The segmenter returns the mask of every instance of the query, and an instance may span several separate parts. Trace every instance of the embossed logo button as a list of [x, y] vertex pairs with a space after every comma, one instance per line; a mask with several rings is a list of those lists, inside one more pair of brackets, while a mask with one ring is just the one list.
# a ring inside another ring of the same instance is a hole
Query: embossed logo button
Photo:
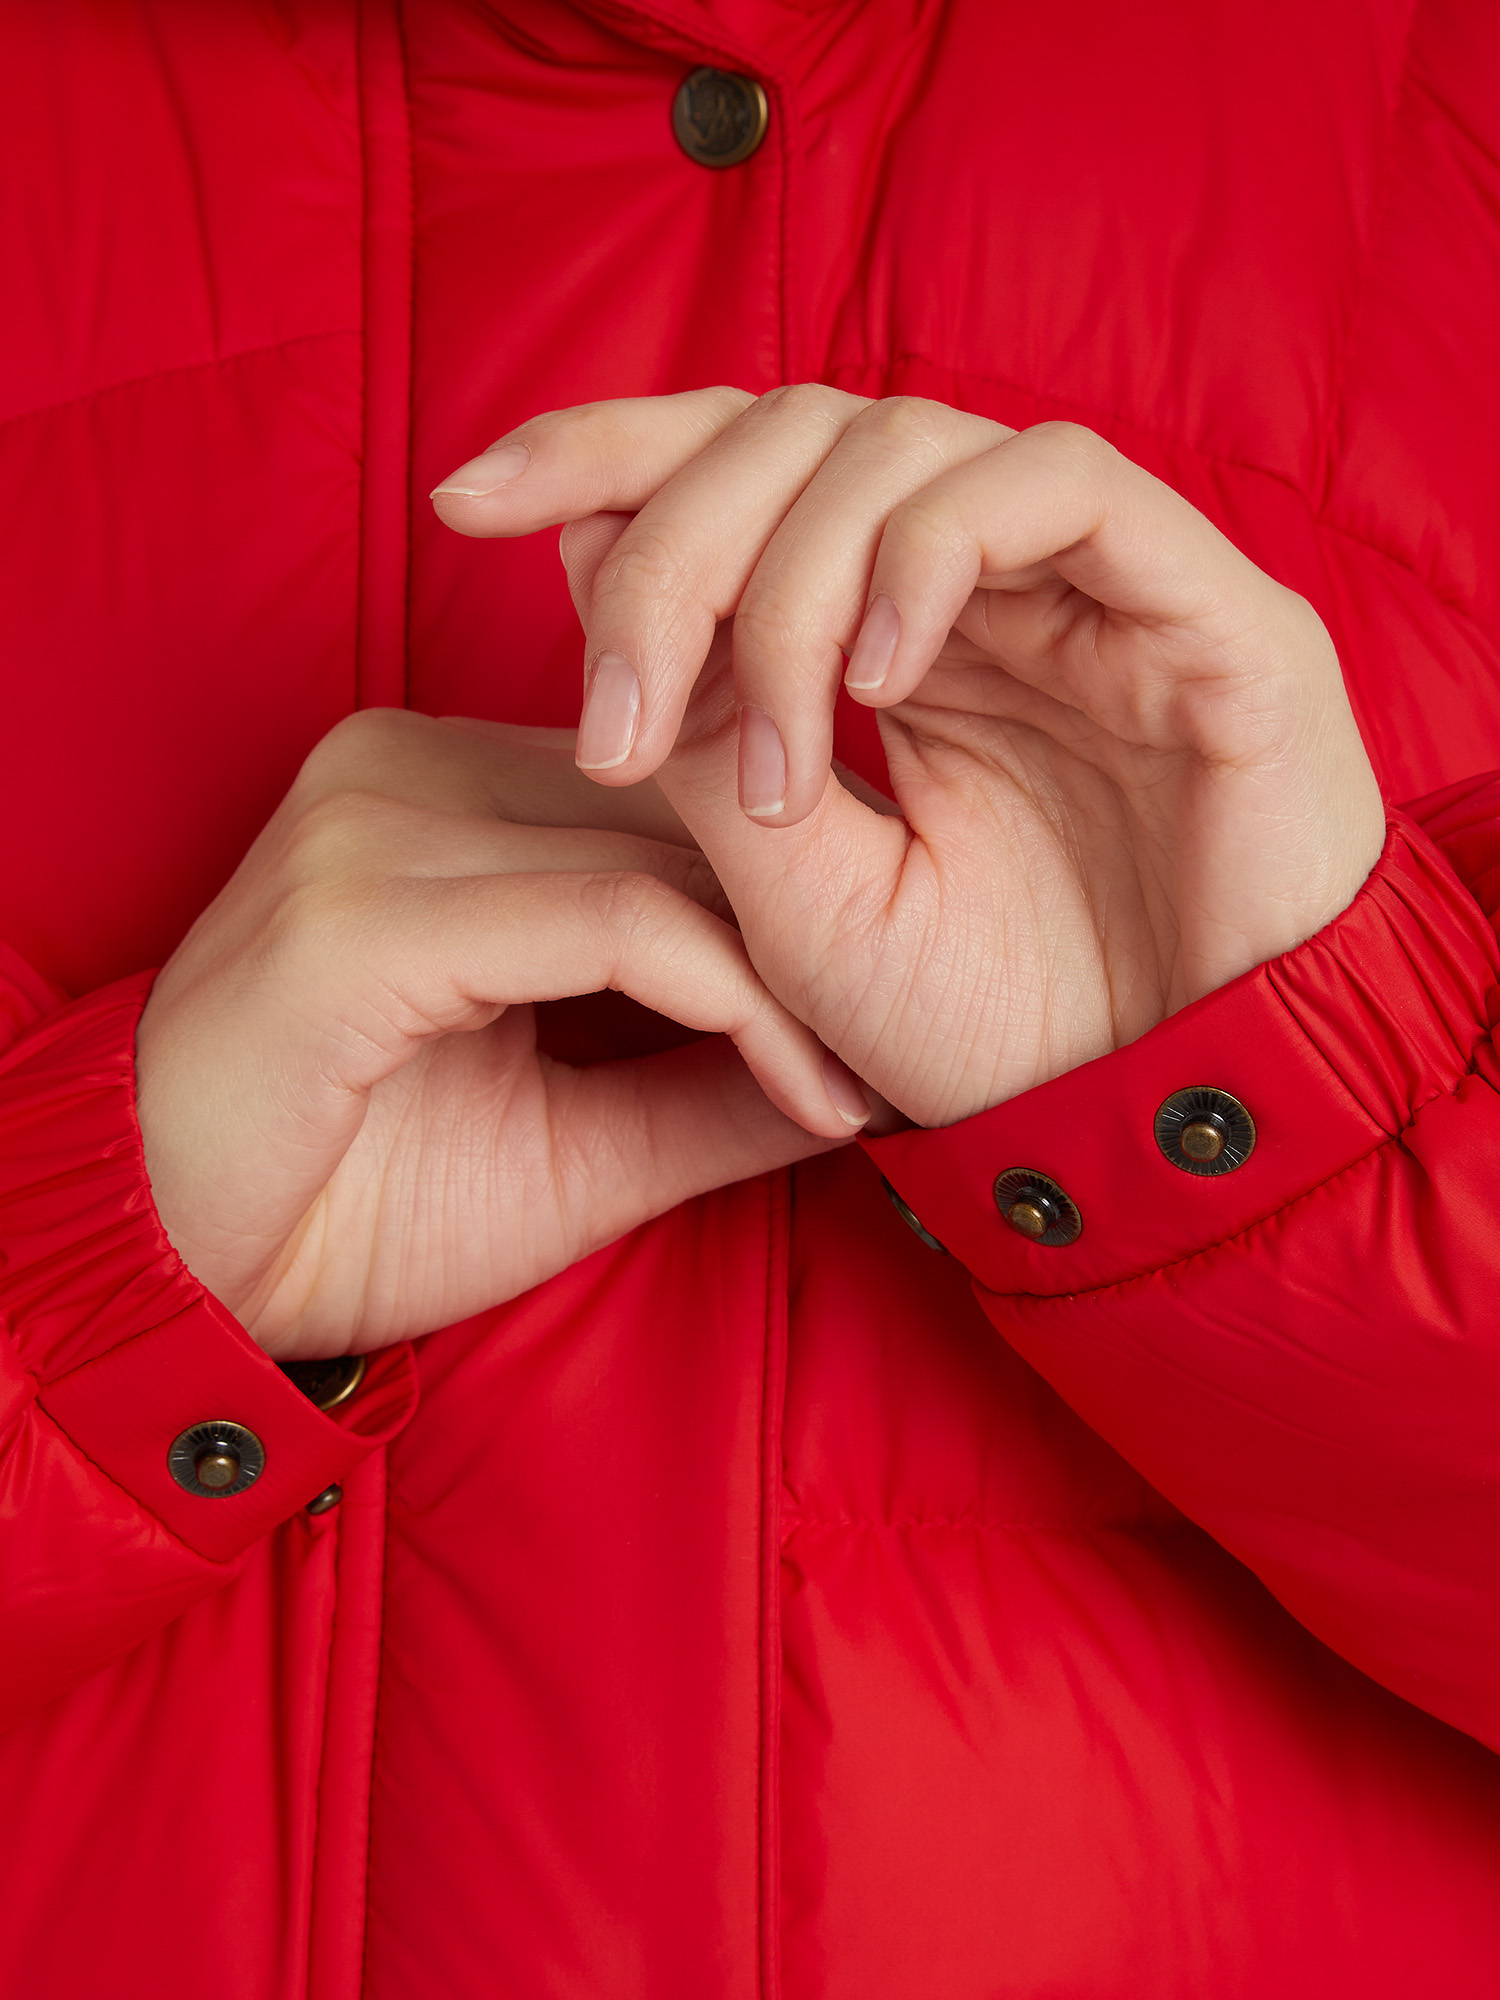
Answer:
[[1000, 1173], [994, 1184], [994, 1198], [1001, 1215], [1010, 1227], [1033, 1242], [1048, 1247], [1061, 1247], [1076, 1241], [1082, 1230], [1082, 1219], [1078, 1207], [1054, 1179], [1033, 1169], [1013, 1168]]
[[694, 70], [684, 79], [675, 96], [672, 113], [673, 132], [684, 153], [701, 166], [726, 169], [744, 162], [758, 149], [766, 134], [770, 116], [766, 92], [755, 78], [706, 67]]
[[345, 1403], [357, 1392], [367, 1371], [368, 1356], [360, 1354], [279, 1363], [282, 1373], [320, 1410], [329, 1411]]
[[1256, 1145], [1256, 1127], [1246, 1107], [1229, 1093], [1213, 1086], [1189, 1086], [1172, 1093], [1159, 1108], [1154, 1119], [1154, 1138], [1165, 1159], [1182, 1171], [1200, 1177], [1221, 1176], [1243, 1165]]
[[208, 1420], [184, 1430], [173, 1442], [168, 1453], [168, 1468], [172, 1478], [184, 1490], [199, 1497], [233, 1497], [248, 1488], [260, 1475], [265, 1465], [265, 1451], [258, 1437], [245, 1426], [226, 1420]]

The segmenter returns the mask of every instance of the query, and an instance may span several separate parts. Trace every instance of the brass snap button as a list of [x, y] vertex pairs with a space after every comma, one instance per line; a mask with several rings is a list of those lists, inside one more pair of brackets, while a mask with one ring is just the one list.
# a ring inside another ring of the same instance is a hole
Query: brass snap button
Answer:
[[232, 1497], [247, 1489], [263, 1472], [266, 1456], [260, 1440], [248, 1428], [228, 1420], [211, 1420], [190, 1427], [175, 1439], [168, 1452], [168, 1469], [175, 1482], [186, 1491], [200, 1497]]
[[673, 133], [685, 154], [698, 164], [713, 168], [728, 168], [744, 162], [760, 147], [770, 122], [767, 93], [755, 78], [704, 66], [686, 76], [673, 99], [672, 116]]
[[1176, 1168], [1196, 1176], [1219, 1176], [1233, 1171], [1245, 1163], [1256, 1143], [1256, 1127], [1246, 1107], [1228, 1092], [1210, 1086], [1190, 1086], [1172, 1093], [1156, 1111], [1153, 1135], [1162, 1154]]
[[882, 1185], [897, 1213], [918, 1238], [929, 1248], [941, 1255], [948, 1255], [946, 1247], [924, 1227], [919, 1218], [889, 1181], [882, 1176]]
[[349, 1400], [356, 1393], [367, 1371], [368, 1357], [362, 1354], [297, 1361], [280, 1364], [283, 1374], [320, 1410], [329, 1411]]
[[306, 1513], [314, 1517], [320, 1516], [338, 1506], [342, 1498], [342, 1490], [340, 1484], [334, 1483], [326, 1488], [307, 1504]]
[[1075, 1203], [1053, 1178], [1032, 1169], [1013, 1168], [1000, 1173], [994, 1184], [994, 1200], [1006, 1224], [1031, 1241], [1047, 1247], [1060, 1247], [1076, 1241], [1082, 1230], [1081, 1215]]

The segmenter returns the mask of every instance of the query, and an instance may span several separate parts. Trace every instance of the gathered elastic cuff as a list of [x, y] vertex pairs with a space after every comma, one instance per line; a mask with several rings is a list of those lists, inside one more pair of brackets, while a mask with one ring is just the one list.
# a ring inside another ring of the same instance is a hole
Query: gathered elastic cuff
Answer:
[[[1443, 856], [1410, 818], [1395, 812], [1378, 865], [1348, 909], [1312, 939], [1170, 1017], [1136, 1042], [958, 1125], [862, 1142], [916, 1220], [993, 1293], [1063, 1297], [1161, 1269], [1225, 1241], [1331, 1178], [1407, 1128], [1424, 1102], [1457, 1089], [1490, 1031], [1489, 1003], [1500, 976], [1500, 951], [1485, 915]], [[1255, 1140], [1242, 1164], [1216, 1172], [1190, 1170], [1174, 1147], [1170, 1109], [1158, 1140], [1158, 1115], [1166, 1105], [1227, 1109], [1225, 1096], [1248, 1112]], [[1081, 1227], [1074, 1241], [1031, 1241], [1001, 1213], [1015, 1180], [995, 1184], [1012, 1170], [1046, 1177], [1065, 1197]], [[1186, 1100], [1178, 1094], [1197, 1089], [1224, 1095]]]
[[[166, 1236], [152, 1202], [135, 1108], [134, 1033], [153, 975], [138, 975], [58, 1010], [21, 1038], [0, 1062], [0, 1317], [38, 1402], [80, 1453], [191, 1549], [225, 1562], [332, 1484], [402, 1427], [416, 1404], [415, 1367], [407, 1345], [373, 1356], [364, 1381], [350, 1401], [327, 1415], [315, 1407], [183, 1265]], [[178, 1436], [205, 1423], [230, 1423], [252, 1432], [265, 1461], [255, 1482], [232, 1494], [187, 1491], [172, 1478], [167, 1457]]]

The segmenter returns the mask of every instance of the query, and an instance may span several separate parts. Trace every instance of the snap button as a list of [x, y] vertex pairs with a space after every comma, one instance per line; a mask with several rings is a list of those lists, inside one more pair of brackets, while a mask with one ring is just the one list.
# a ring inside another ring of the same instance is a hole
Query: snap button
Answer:
[[1000, 1173], [994, 1184], [994, 1200], [1007, 1225], [1037, 1244], [1056, 1248], [1076, 1241], [1082, 1230], [1081, 1215], [1075, 1203], [1052, 1177], [1031, 1169], [1013, 1168]]
[[942, 1255], [949, 1254], [943, 1244], [925, 1228], [915, 1213], [888, 1180], [882, 1177], [882, 1185], [890, 1201], [902, 1219], [918, 1238], [929, 1248]]
[[1233, 1171], [1245, 1163], [1256, 1143], [1256, 1127], [1246, 1107], [1229, 1093], [1211, 1086], [1190, 1086], [1172, 1093], [1159, 1108], [1154, 1119], [1154, 1136], [1161, 1153], [1174, 1167], [1196, 1176], [1219, 1176]]
[[328, 1411], [348, 1401], [360, 1386], [368, 1367], [368, 1357], [362, 1354], [298, 1361], [280, 1364], [283, 1373], [319, 1410]]
[[713, 168], [730, 168], [748, 159], [762, 143], [768, 126], [769, 108], [765, 90], [755, 78], [704, 66], [691, 72], [677, 89], [672, 108], [673, 133], [684, 153], [698, 164]]
[[245, 1490], [259, 1477], [265, 1466], [265, 1451], [258, 1437], [246, 1427], [227, 1420], [210, 1420], [190, 1427], [175, 1439], [168, 1452], [168, 1469], [175, 1482], [186, 1491], [200, 1497], [231, 1497]]
[[330, 1485], [308, 1503], [305, 1511], [308, 1515], [316, 1517], [328, 1512], [339, 1504], [342, 1498], [342, 1487], [336, 1483]]

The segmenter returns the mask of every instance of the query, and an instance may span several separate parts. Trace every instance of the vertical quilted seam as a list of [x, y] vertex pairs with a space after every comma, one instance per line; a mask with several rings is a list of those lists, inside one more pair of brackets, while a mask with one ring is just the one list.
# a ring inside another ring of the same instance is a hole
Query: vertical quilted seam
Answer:
[[384, 1606], [387, 1488], [386, 1457], [382, 1449], [344, 1481], [344, 1497], [336, 1513], [337, 1544], [332, 1629], [328, 1657], [322, 1752], [316, 1806], [308, 1964], [308, 2000], [358, 2000], [363, 1988], [368, 1903], [368, 1869]]
[[783, 1484], [783, 1435], [787, 1361], [789, 1264], [792, 1181], [790, 1168], [766, 1177], [768, 1204], [765, 1360], [763, 1376], [760, 1563], [761, 1616], [760, 1625], [761, 1714], [759, 1935], [761, 2000], [778, 2000], [780, 1990], [779, 1813], [782, 1656], [780, 1620], [781, 1554], [780, 1498]]
[[363, 326], [363, 452], [359, 531], [359, 613], [354, 698], [358, 706], [406, 705], [410, 572], [414, 202], [410, 116], [399, 0], [360, 0], [357, 34], [362, 166]]
[[1369, 232], [1363, 249], [1351, 304], [1331, 373], [1312, 493], [1308, 496], [1311, 509], [1320, 525], [1331, 497], [1351, 358], [1362, 321], [1371, 275], [1391, 195], [1402, 110], [1408, 95], [1411, 53], [1423, 0], [1413, 0], [1393, 77], [1389, 110], [1381, 137], [1376, 171], [1379, 184], [1372, 204]]
[[[409, 550], [413, 225], [410, 124], [398, 0], [360, 0], [356, 23], [361, 139], [363, 442], [359, 530], [359, 602], [354, 695], [357, 705], [405, 705], [410, 554]], [[318, 1780], [308, 1952], [307, 2000], [358, 2000], [363, 1989], [369, 1897], [369, 1855], [384, 1608], [387, 1488], [383, 1451], [346, 1481], [335, 1529], [338, 1537], [333, 1624], [328, 1659], [322, 1757]]]
[[809, 369], [802, 332], [796, 316], [802, 302], [793, 295], [792, 278], [797, 210], [795, 199], [798, 161], [803, 157], [800, 124], [790, 78], [737, 36], [727, 36], [709, 9], [698, 15], [662, 5], [659, 0], [590, 0], [584, 11], [617, 24], [623, 33], [639, 35], [648, 46], [694, 52], [728, 68], [755, 75], [767, 92], [771, 108], [769, 142], [778, 164], [775, 284], [777, 289], [778, 384], [802, 379]]

